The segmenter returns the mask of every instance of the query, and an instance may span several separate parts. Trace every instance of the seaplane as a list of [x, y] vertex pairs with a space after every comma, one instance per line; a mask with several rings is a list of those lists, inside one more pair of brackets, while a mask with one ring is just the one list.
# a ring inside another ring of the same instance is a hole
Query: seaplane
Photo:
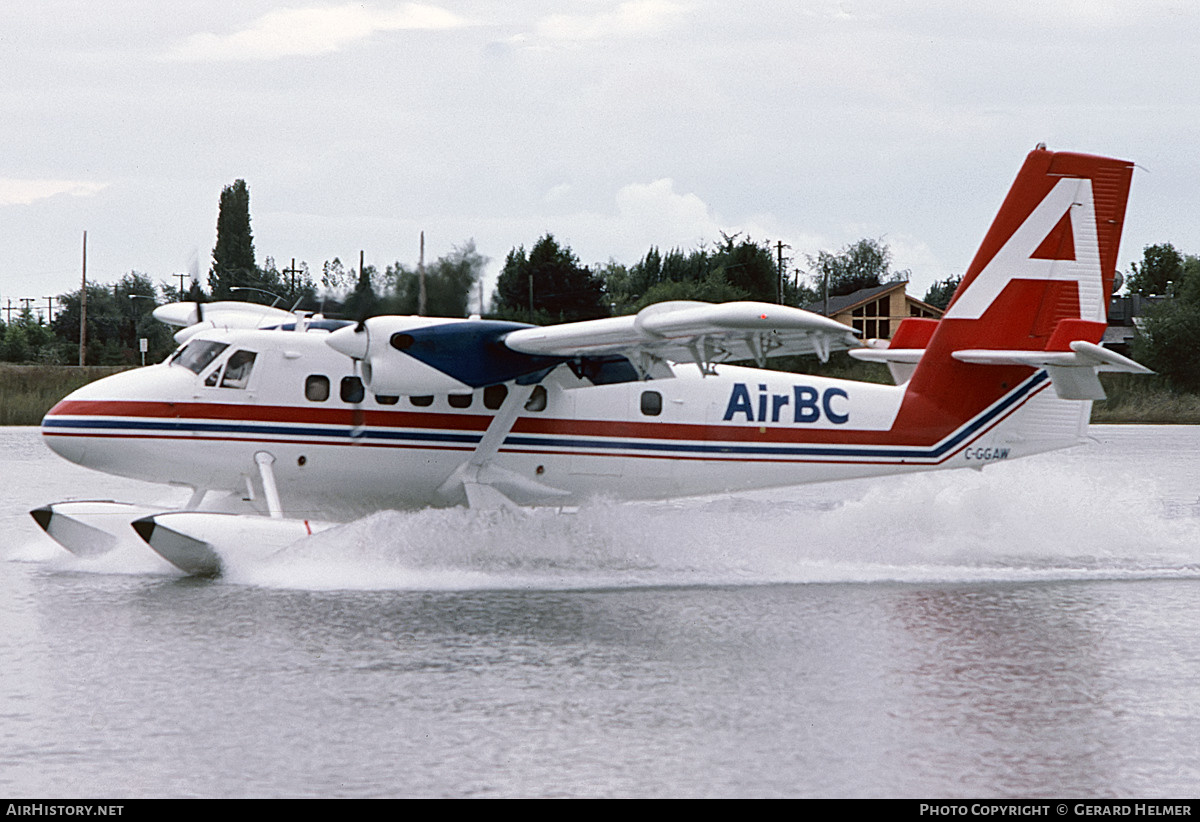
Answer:
[[[49, 536], [79, 556], [146, 544], [187, 574], [214, 575], [239, 551], [279, 551], [357, 515], [381, 510], [449, 506], [518, 511], [531, 506], [572, 507], [594, 500], [663, 500], [954, 468], [979, 468], [1085, 442], [1092, 401], [1104, 398], [1099, 372], [1149, 373], [1142, 365], [1101, 346], [1134, 164], [1128, 161], [1038, 148], [1028, 154], [942, 319], [904, 318], [888, 341], [862, 340], [849, 326], [799, 308], [756, 302], [655, 304], [633, 315], [541, 327], [472, 317], [378, 316], [354, 322], [240, 302], [159, 306], [154, 315], [177, 329], [178, 348], [164, 362], [100, 379], [68, 395], [45, 415], [41, 429], [46, 445], [64, 459], [100, 472], [186, 489], [187, 503], [173, 510], [109, 499], [56, 502], [31, 513]], [[844, 351], [859, 359], [887, 365], [894, 384], [873, 384], [768, 369], [772, 357]]]

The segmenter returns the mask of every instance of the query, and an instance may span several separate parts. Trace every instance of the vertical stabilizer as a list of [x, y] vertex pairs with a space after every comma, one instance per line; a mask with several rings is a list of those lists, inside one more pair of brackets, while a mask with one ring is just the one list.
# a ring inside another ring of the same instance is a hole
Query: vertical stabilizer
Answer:
[[[910, 379], [900, 425], [963, 424], [1031, 380], [1052, 378], [1060, 398], [1094, 399], [1099, 386], [1095, 371], [1140, 368], [1124, 358], [1095, 355], [1105, 329], [1133, 165], [1126, 161], [1074, 153], [1051, 152], [1040, 147], [1029, 154]], [[1091, 404], [1075, 402], [1071, 414], [1087, 413]]]

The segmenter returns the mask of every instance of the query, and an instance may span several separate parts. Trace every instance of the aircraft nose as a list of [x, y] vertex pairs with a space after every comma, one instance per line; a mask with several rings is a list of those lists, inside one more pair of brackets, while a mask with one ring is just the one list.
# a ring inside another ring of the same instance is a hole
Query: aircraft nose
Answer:
[[69, 417], [71, 406], [77, 393], [73, 392], [50, 409], [43, 418], [41, 425], [42, 440], [50, 450], [67, 460], [79, 464], [84, 464], [86, 460], [87, 442], [86, 438], [71, 435], [72, 422]]

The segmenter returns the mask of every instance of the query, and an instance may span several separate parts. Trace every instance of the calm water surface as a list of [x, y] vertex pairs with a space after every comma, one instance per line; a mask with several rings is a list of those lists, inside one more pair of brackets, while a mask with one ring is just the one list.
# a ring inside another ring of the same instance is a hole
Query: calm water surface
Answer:
[[149, 552], [84, 560], [69, 556], [39, 533], [27, 509], [67, 497], [182, 501], [170, 492], [87, 472], [52, 457], [33, 429], [0, 429], [0, 793], [44, 797], [544, 797], [1194, 797], [1200, 789], [1200, 430], [1168, 427], [1100, 427], [1087, 447], [991, 468], [662, 505], [603, 505], [510, 519], [457, 511], [377, 514], [209, 582], [184, 579]]

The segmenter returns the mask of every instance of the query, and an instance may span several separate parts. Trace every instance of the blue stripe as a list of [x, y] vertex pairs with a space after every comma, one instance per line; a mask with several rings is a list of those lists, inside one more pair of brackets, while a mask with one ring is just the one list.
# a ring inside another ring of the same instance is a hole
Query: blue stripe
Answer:
[[505, 445], [548, 446], [603, 449], [611, 450], [624, 449], [689, 453], [823, 457], [862, 457], [904, 459], [937, 459], [951, 451], [1010, 408], [1047, 378], [1046, 372], [1040, 371], [1028, 382], [1006, 397], [986, 413], [961, 429], [949, 439], [935, 446], [907, 447], [885, 446], [791, 446], [685, 444], [651, 443], [639, 442], [635, 444], [598, 440], [562, 439], [510, 436], [505, 441]]
[[[649, 442], [637, 440], [613, 440], [521, 435], [509, 435], [504, 442], [505, 446], [647, 452], [658, 454], [680, 454], [809, 457], [835, 457], [905, 459], [937, 459], [952, 451], [1030, 394], [1048, 379], [1047, 371], [1038, 371], [1032, 377], [985, 412], [939, 444], [928, 446], [774, 445], [766, 444], [739, 445], [712, 443]], [[42, 428], [54, 430], [90, 430], [185, 434], [239, 434], [296, 437], [319, 437], [358, 441], [437, 443], [474, 446], [482, 439], [482, 434], [308, 426], [292, 425], [172, 421], [101, 420], [46, 418]]]
[[43, 421], [43, 428], [56, 429], [92, 429], [154, 433], [192, 433], [244, 434], [290, 436], [325, 437], [344, 439], [365, 439], [404, 440], [477, 444], [481, 435], [469, 434], [436, 433], [415, 431], [382, 431], [368, 429], [360, 432], [353, 428], [320, 428], [296, 425], [250, 425], [239, 423], [150, 422], [131, 420], [100, 420], [48, 419]]

